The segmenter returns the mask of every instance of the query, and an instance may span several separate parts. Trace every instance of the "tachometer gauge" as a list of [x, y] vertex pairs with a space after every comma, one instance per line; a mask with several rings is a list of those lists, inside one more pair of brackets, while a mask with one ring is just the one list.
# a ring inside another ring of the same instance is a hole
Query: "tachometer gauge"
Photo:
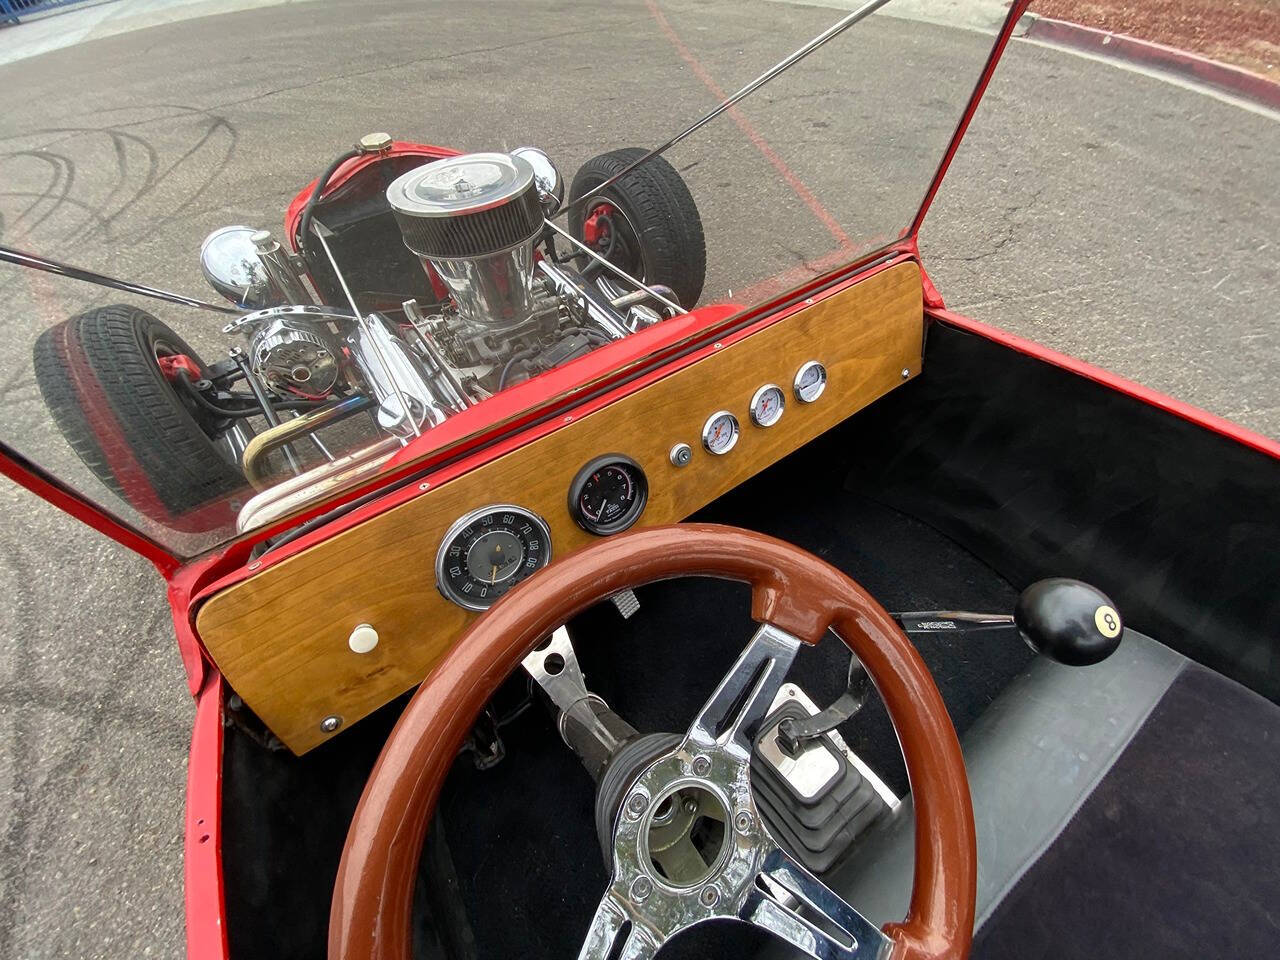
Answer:
[[827, 383], [827, 372], [823, 364], [817, 361], [808, 361], [802, 365], [795, 376], [794, 385], [794, 391], [797, 399], [804, 403], [811, 403], [818, 399], [825, 390]]
[[716, 455], [723, 455], [729, 452], [737, 443], [740, 433], [739, 421], [731, 412], [722, 410], [711, 415], [704, 424], [701, 437], [704, 448], [709, 452]]
[[758, 427], [769, 427], [778, 422], [784, 412], [785, 396], [781, 388], [773, 384], [766, 384], [758, 389], [752, 397], [750, 404], [750, 414], [752, 422]]
[[643, 470], [637, 462], [621, 454], [610, 454], [590, 460], [578, 473], [570, 485], [568, 497], [568, 509], [575, 522], [590, 534], [603, 535], [618, 533], [634, 524], [642, 512], [647, 501], [648, 489], [647, 480]]
[[438, 549], [435, 566], [438, 590], [448, 599], [469, 610], [484, 610], [514, 586], [547, 564], [551, 557], [551, 541], [549, 529], [540, 517], [518, 506], [499, 504], [484, 507], [464, 515], [451, 526]]

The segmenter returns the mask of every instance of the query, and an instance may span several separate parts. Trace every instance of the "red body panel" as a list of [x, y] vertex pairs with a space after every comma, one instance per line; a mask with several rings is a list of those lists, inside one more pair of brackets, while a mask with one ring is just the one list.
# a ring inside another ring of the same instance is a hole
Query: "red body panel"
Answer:
[[215, 671], [210, 671], [207, 682], [196, 695], [196, 711], [189, 757], [184, 832], [184, 877], [187, 941], [187, 957], [191, 960], [225, 960], [229, 956], [221, 852], [221, 773], [223, 738], [223, 678]]
[[[394, 141], [386, 156], [418, 156], [427, 161], [459, 155], [459, 151], [450, 148], [404, 141]], [[297, 252], [296, 236], [302, 213], [316, 185], [318, 177], [306, 185], [295, 197], [287, 209], [285, 217], [285, 230], [290, 246]], [[352, 159], [341, 165], [331, 178], [327, 186], [325, 195], [339, 188], [357, 172], [378, 162], [384, 154], [366, 154]]]

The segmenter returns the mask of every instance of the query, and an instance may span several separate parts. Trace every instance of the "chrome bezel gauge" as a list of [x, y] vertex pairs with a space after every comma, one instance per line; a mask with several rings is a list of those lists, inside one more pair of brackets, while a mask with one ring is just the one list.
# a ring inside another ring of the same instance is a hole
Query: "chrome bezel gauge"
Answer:
[[[437, 551], [435, 565], [436, 587], [445, 598], [467, 610], [484, 611], [510, 589], [548, 564], [552, 554], [552, 542], [549, 527], [541, 517], [531, 511], [513, 504], [492, 504], [468, 512], [453, 523], [443, 538]], [[518, 567], [500, 582], [487, 584], [469, 573], [466, 563], [470, 550], [483, 535], [500, 530], [520, 541], [523, 553]], [[459, 552], [451, 556], [452, 548], [456, 546]], [[469, 583], [475, 585], [471, 590], [465, 589]]]
[[[825, 390], [828, 382], [827, 370], [821, 362], [812, 360], [803, 364], [796, 373], [793, 383], [793, 389], [796, 399], [803, 403], [811, 403], [817, 400]], [[818, 372], [818, 380], [806, 386], [801, 386], [808, 373], [814, 370]]]
[[[752, 396], [749, 409], [751, 420], [758, 427], [766, 428], [778, 423], [785, 410], [785, 393], [778, 385], [770, 383], [760, 387]], [[760, 415], [759, 408], [769, 394], [776, 394], [777, 402], [775, 409], [768, 414]]]
[[[710, 415], [704, 423], [701, 433], [701, 440], [705, 450], [713, 455], [722, 456], [731, 451], [738, 441], [741, 431], [739, 421], [733, 413], [727, 410], [721, 410]], [[726, 418], [729, 426], [728, 440], [721, 438], [713, 429], [716, 422]]]
[[[608, 454], [593, 459], [584, 465], [571, 482], [568, 493], [568, 512], [580, 528], [593, 535], [605, 536], [621, 532], [629, 528], [638, 520], [646, 505], [648, 496], [648, 481], [643, 469], [635, 460], [622, 454]], [[621, 501], [611, 504], [606, 497], [602, 502], [596, 514], [592, 514], [586, 501], [593, 485], [598, 485], [608, 473], [622, 480]]]

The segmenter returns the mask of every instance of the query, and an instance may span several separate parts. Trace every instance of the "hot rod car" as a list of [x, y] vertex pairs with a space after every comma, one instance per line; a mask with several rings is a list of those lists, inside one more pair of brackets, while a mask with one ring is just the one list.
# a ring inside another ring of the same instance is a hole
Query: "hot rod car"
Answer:
[[1274, 953], [1280, 881], [1280, 675], [1280, 444], [1106, 372], [947, 310], [916, 244], [921, 224], [1026, 4], [1012, 3], [907, 223], [894, 235], [804, 260], [802, 276], [703, 304], [712, 234], [669, 150], [726, 112], [757, 142], [735, 105], [885, 5], [871, 0], [767, 70], [661, 146], [603, 152], [566, 184], [547, 153], [530, 147], [463, 153], [372, 134], [335, 160], [288, 208], [283, 237], [237, 224], [207, 235], [199, 264], [224, 303], [167, 292], [5, 246], [2, 260], [226, 317], [217, 359], [137, 305], [100, 306], [48, 326], [32, 349], [36, 383], [65, 444], [114, 498], [102, 502], [7, 441], [0, 464], [8, 476], [152, 561], [164, 578], [195, 708], [184, 831], [187, 956], [372, 958], [777, 956], [911, 960], [1264, 956]]

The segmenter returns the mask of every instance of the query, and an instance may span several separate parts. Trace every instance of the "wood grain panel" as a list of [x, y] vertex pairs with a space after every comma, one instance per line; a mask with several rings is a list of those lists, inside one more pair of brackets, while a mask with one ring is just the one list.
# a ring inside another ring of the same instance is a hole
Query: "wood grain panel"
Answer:
[[[434, 555], [445, 531], [459, 515], [487, 503], [512, 502], [541, 514], [551, 527], [554, 553], [560, 556], [594, 539], [571, 520], [565, 503], [569, 483], [584, 462], [603, 453], [622, 452], [639, 461], [649, 478], [650, 498], [640, 525], [677, 522], [904, 382], [903, 369], [918, 374], [922, 351], [923, 317], [919, 268], [908, 262], [876, 274], [601, 409], [317, 545], [211, 597], [198, 613], [197, 628], [206, 648], [233, 688], [287, 746], [301, 754], [327, 739], [318, 724], [331, 713], [343, 717], [344, 728], [420, 682], [464, 626], [476, 616], [443, 599], [434, 586]], [[741, 440], [727, 456], [715, 457], [700, 448], [700, 430], [707, 416], [721, 407], [733, 411], [743, 424]], [[784, 415], [775, 426], [763, 430], [750, 424], [747, 407], [754, 390], [768, 381], [780, 384], [789, 394]], [[790, 393], [795, 370], [808, 359], [822, 360], [829, 372], [829, 387], [816, 403], [800, 404]], [[379, 630], [380, 642], [373, 652], [356, 655], [346, 644], [351, 628], [366, 621]], [[693, 461], [682, 469], [670, 465], [667, 452], [679, 440], [694, 447]]]

